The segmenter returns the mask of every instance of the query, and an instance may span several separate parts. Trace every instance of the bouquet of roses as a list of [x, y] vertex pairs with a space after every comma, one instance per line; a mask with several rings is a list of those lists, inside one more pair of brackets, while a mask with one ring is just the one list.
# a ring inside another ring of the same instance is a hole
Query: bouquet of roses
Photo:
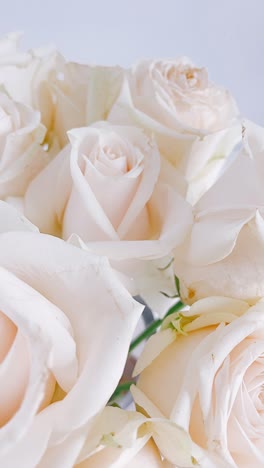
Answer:
[[0, 466], [4, 468], [181, 467], [222, 468], [233, 467], [256, 468], [264, 465], [264, 129], [241, 117], [236, 103], [228, 91], [210, 81], [205, 68], [198, 68], [185, 57], [173, 60], [145, 60], [130, 68], [96, 66], [69, 62], [55, 49], [41, 49], [22, 52], [18, 47], [19, 35], [11, 34], [0, 41], [0, 432]]

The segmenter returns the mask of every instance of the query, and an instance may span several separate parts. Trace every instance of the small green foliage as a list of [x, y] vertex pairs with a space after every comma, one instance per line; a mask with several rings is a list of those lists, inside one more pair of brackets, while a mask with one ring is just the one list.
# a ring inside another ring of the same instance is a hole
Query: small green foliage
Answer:
[[180, 283], [179, 279], [175, 274], [174, 276], [174, 280], [177, 293], [178, 297], [180, 297]]
[[174, 278], [175, 290], [176, 290], [175, 294], [171, 295], [163, 291], [160, 291], [161, 294], [168, 298], [180, 298], [180, 283], [179, 278], [175, 275], [174, 274]]
[[176, 330], [176, 332], [182, 335], [187, 335], [187, 333], [185, 330], [186, 325], [187, 325], [192, 322], [198, 317], [196, 316], [186, 317], [179, 311], [178, 311], [169, 316], [167, 316], [162, 325], [161, 329], [165, 329], [170, 328]]
[[168, 269], [173, 263], [174, 259], [174, 258], [173, 256], [166, 266], [162, 267], [159, 267], [158, 270], [160, 271], [164, 271]]
[[177, 293], [173, 295], [169, 295], [169, 294], [163, 291], [159, 291], [161, 294], [168, 298], [169, 298], [173, 299], [171, 298], [176, 298], [178, 297], [178, 293]]

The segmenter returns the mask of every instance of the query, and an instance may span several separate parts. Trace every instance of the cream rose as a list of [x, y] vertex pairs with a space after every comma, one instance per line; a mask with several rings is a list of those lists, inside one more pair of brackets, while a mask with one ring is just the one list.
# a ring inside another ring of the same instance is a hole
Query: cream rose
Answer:
[[[63, 467], [72, 468], [86, 439], [94, 417], [101, 411], [113, 392], [122, 374], [130, 341], [136, 324], [142, 311], [142, 306], [132, 299], [120, 282], [106, 259], [96, 257], [53, 237], [30, 231], [30, 224], [25, 220], [10, 206], [1, 201], [0, 206], [1, 227], [0, 242], [0, 311], [0, 359], [1, 363], [0, 388], [0, 465], [6, 468]], [[5, 223], [9, 232], [3, 232]]]
[[[173, 174], [164, 167], [160, 167], [160, 156], [155, 142], [144, 135], [143, 131], [135, 127], [113, 126], [107, 123], [98, 123], [90, 127], [70, 131], [71, 146], [64, 149], [31, 184], [25, 197], [25, 214], [41, 231], [59, 235], [66, 239], [75, 233], [86, 243], [86, 247], [117, 262], [122, 262], [122, 266], [117, 265], [135, 278], [134, 269], [139, 273], [138, 265], [130, 263], [148, 259], [159, 259], [169, 254], [173, 246], [182, 241], [191, 223], [191, 208], [169, 183]], [[153, 265], [153, 274], [146, 267], [144, 273], [140, 263], [140, 271], [145, 278], [150, 274], [158, 279], [159, 266]], [[47, 194], [45, 189], [48, 183], [50, 188]], [[156, 284], [151, 289], [160, 288]]]
[[[154, 405], [168, 418], [190, 433], [194, 443], [206, 450], [208, 457], [218, 456], [224, 467], [262, 467], [264, 462], [263, 439], [264, 432], [263, 415], [263, 379], [264, 369], [263, 365], [264, 347], [264, 300], [251, 307], [246, 302], [224, 297], [211, 297], [199, 301], [191, 306], [190, 310], [175, 314], [168, 318], [161, 331], [150, 339], [137, 365], [136, 372], [141, 372], [135, 397], [140, 406]], [[217, 462], [208, 466], [215, 467], [221, 466]]]
[[0, 198], [5, 198], [9, 196], [23, 196], [30, 182], [48, 162], [48, 157], [41, 147], [45, 134], [45, 130], [40, 121], [40, 114], [29, 107], [24, 105], [9, 98], [5, 92], [0, 92]]
[[57, 51], [52, 48], [47, 48], [32, 49], [25, 52], [21, 51], [19, 46], [21, 34], [11, 34], [0, 40], [0, 84], [7, 92], [11, 98], [40, 112], [41, 122], [46, 128], [45, 138], [42, 143], [46, 153], [53, 157], [60, 148], [58, 138], [54, 132], [54, 99], [51, 86], [51, 81], [53, 76], [59, 73], [64, 63], [64, 59]]
[[73, 128], [84, 126], [98, 120], [105, 120], [120, 90], [123, 73], [122, 67], [113, 67], [93, 66], [65, 61], [62, 55], [56, 50], [49, 48], [33, 49], [27, 52], [21, 52], [19, 46], [20, 34], [11, 34], [0, 41], [0, 83], [4, 85], [10, 95], [15, 99], [40, 111], [43, 125], [47, 128], [45, 143], [49, 152], [53, 155], [65, 146], [68, 142], [67, 131]]
[[176, 60], [143, 61], [129, 71], [125, 76], [120, 94], [109, 115], [109, 120], [115, 123], [128, 123], [140, 126], [150, 133], [154, 133], [161, 153], [167, 160], [183, 174], [190, 186], [188, 195], [191, 202], [195, 201], [202, 193], [204, 189], [212, 185], [220, 170], [225, 157], [236, 144], [239, 138], [239, 130], [237, 124], [238, 110], [233, 98], [228, 91], [209, 81], [207, 72], [205, 68], [199, 68], [192, 64], [188, 58], [183, 58]]
[[52, 98], [49, 91], [49, 82], [51, 73], [56, 70], [60, 70], [60, 68], [64, 62], [63, 58], [56, 50], [47, 47], [45, 48], [34, 49], [24, 52], [20, 50], [20, 42], [21, 34], [11, 34], [0, 40], [0, 83], [7, 91], [10, 96], [15, 100], [41, 111], [45, 126], [48, 127], [47, 123], [49, 122], [50, 110], [52, 106]]
[[210, 82], [206, 68], [199, 68], [192, 64], [188, 58], [183, 57], [177, 60], [142, 61], [131, 70], [131, 94], [135, 108], [169, 128], [179, 130], [183, 133], [215, 132], [225, 127], [227, 122], [231, 122], [238, 113], [236, 105], [232, 97], [228, 91], [217, 86]]
[[206, 192], [193, 209], [194, 221], [191, 229], [183, 244], [175, 250], [175, 272], [180, 280], [180, 292], [184, 302], [192, 303], [198, 299], [212, 295], [226, 295], [247, 300], [253, 302], [264, 295], [263, 269], [264, 259], [263, 212], [264, 200], [264, 168], [263, 164], [264, 150], [264, 129], [250, 122], [246, 122], [243, 132], [243, 144], [240, 150], [231, 158], [221, 176], [211, 189]]
[[98, 120], [105, 120], [120, 90], [123, 73], [122, 67], [113, 67], [93, 66], [69, 62], [61, 62], [60, 66], [50, 74], [50, 81], [49, 85], [53, 100], [52, 115], [49, 126], [51, 135], [57, 140], [61, 149], [69, 142], [67, 131], [73, 128], [86, 126]]

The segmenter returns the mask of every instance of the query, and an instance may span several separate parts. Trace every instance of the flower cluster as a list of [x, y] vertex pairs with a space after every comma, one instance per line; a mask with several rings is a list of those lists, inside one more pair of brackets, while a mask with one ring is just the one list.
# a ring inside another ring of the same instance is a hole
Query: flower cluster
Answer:
[[[95, 66], [69, 62], [55, 49], [19, 50], [19, 34], [11, 34], [0, 41], [0, 464], [4, 468], [112, 468], [116, 467], [191, 468], [264, 467], [264, 129], [241, 117], [234, 98], [226, 89], [211, 82], [206, 69], [197, 67], [187, 58], [142, 61], [132, 68]], [[143, 302], [149, 307], [154, 322], [142, 329]], [[122, 397], [129, 388], [135, 405], [129, 409], [122, 404]], [[127, 370], [133, 362], [133, 373]]]

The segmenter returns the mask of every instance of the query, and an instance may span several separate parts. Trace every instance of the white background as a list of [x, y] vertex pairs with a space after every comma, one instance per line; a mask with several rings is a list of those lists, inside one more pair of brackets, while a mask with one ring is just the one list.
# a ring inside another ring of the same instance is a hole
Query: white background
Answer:
[[12, 31], [21, 30], [26, 33], [22, 44], [27, 47], [36, 47], [50, 43], [55, 44], [67, 58], [77, 61], [88, 61], [93, 63], [118, 64], [127, 66], [141, 58], [150, 57], [175, 57], [181, 55], [189, 55], [197, 65], [206, 65], [213, 80], [229, 88], [237, 99], [242, 115], [252, 119], [264, 125], [264, 0], [258, 0], [0, 0], [1, 11], [0, 22], [0, 31], [2, 35]]

